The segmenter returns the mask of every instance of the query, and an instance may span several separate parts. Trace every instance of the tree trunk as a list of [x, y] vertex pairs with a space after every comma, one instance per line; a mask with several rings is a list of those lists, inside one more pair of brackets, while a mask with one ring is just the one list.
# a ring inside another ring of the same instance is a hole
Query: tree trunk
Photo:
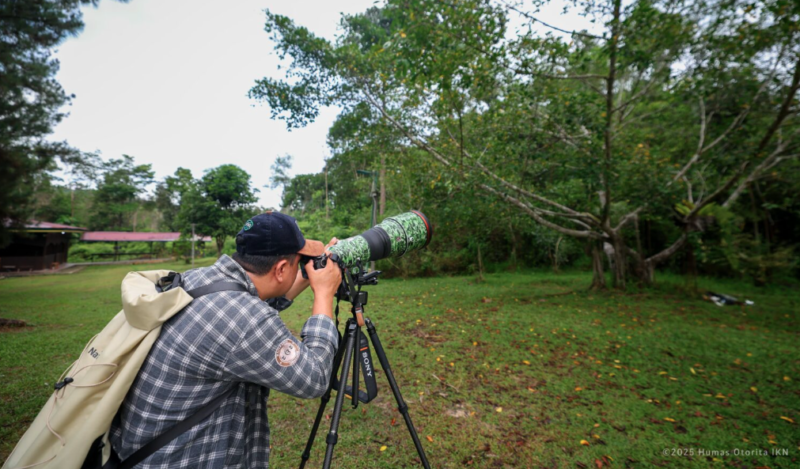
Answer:
[[380, 179], [380, 188], [379, 211], [379, 215], [383, 217], [386, 203], [386, 191], [385, 176], [386, 172], [385, 159], [385, 155], [381, 154], [379, 175]]
[[606, 285], [603, 264], [603, 252], [596, 241], [589, 241], [587, 248], [592, 259], [593, 277], [592, 283], [590, 287], [591, 290], [598, 290], [605, 289]]
[[215, 239], [217, 250], [217, 258], [221, 257], [225, 242], [226, 237], [224, 236], [217, 236], [219, 237], [215, 237]]
[[479, 267], [478, 274], [479, 274], [478, 279], [479, 283], [484, 281], [483, 270], [482, 257], [481, 253], [480, 244], [479, 243], [477, 247], [478, 267]]
[[324, 169], [325, 181], [325, 208], [326, 220], [329, 219], [329, 200], [328, 177], [328, 170], [327, 161]]
[[511, 239], [512, 244], [512, 248], [510, 256], [510, 270], [516, 271], [517, 265], [518, 264], [517, 257], [517, 241], [511, 221], [509, 219], [509, 231]]
[[645, 261], [640, 264], [641, 267], [640, 278], [644, 284], [648, 285], [652, 285], [654, 282], [654, 278], [655, 266], [652, 262]]
[[613, 268], [614, 273], [613, 282], [614, 288], [619, 289], [626, 289], [626, 277], [627, 263], [626, 248], [620, 236], [613, 239], [613, 245], [614, 249], [613, 258], [614, 259]]
[[695, 255], [694, 254], [694, 247], [691, 242], [686, 242], [683, 247], [685, 254], [685, 276], [686, 286], [691, 289], [697, 289], [697, 275], [698, 275]]

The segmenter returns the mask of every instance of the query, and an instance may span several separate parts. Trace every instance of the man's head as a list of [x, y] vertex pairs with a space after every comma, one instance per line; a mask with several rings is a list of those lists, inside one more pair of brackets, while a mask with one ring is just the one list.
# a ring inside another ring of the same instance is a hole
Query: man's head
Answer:
[[319, 241], [305, 240], [294, 218], [278, 212], [268, 212], [256, 216], [246, 221], [242, 229], [236, 236], [236, 251], [232, 258], [245, 269], [254, 283], [262, 299], [281, 296], [288, 292], [295, 280], [299, 266], [300, 255], [315, 257], [324, 253], [324, 245]]

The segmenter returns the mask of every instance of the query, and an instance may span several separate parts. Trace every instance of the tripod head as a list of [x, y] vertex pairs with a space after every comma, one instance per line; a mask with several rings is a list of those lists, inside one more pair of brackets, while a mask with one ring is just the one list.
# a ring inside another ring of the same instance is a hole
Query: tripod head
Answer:
[[[337, 292], [336, 296], [337, 300], [349, 302], [355, 306], [362, 306], [367, 304], [368, 295], [366, 291], [361, 291], [361, 286], [372, 285], [377, 285], [378, 281], [378, 277], [381, 273], [381, 271], [366, 272], [359, 259], [354, 269], [348, 269], [339, 263], [342, 273], [342, 282]], [[331, 257], [332, 260], [337, 260], [338, 256], [334, 253]]]

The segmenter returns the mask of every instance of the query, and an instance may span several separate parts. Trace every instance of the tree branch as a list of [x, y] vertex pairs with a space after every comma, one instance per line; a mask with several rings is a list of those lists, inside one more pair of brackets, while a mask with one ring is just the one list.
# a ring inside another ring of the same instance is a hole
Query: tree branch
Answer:
[[590, 231], [581, 231], [569, 229], [553, 223], [543, 218], [534, 210], [521, 201], [507, 194], [501, 192], [483, 183], [479, 183], [478, 187], [498, 197], [519, 207], [536, 221], [542, 225], [566, 235], [572, 236], [577, 238], [594, 239], [603, 239], [600, 234]]
[[539, 19], [534, 17], [528, 13], [520, 10], [507, 2], [503, 1], [502, 3], [506, 5], [506, 7], [529, 19], [534, 22], [537, 22], [547, 27], [563, 33], [596, 39], [603, 39], [603, 37], [597, 36], [587, 33], [566, 30], [549, 24]]
[[683, 233], [672, 245], [660, 252], [646, 259], [644, 262], [652, 266], [653, 266], [669, 258], [683, 246], [687, 239], [687, 234]]

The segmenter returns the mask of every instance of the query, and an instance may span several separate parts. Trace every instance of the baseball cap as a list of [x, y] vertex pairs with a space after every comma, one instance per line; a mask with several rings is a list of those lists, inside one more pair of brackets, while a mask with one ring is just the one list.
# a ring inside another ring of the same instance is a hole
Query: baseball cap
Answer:
[[315, 257], [324, 253], [324, 244], [319, 241], [305, 239], [295, 219], [282, 213], [270, 211], [253, 217], [246, 221], [244, 225], [236, 237], [236, 251], [243, 255], [270, 256], [286, 255], [295, 253], [311, 257]]

